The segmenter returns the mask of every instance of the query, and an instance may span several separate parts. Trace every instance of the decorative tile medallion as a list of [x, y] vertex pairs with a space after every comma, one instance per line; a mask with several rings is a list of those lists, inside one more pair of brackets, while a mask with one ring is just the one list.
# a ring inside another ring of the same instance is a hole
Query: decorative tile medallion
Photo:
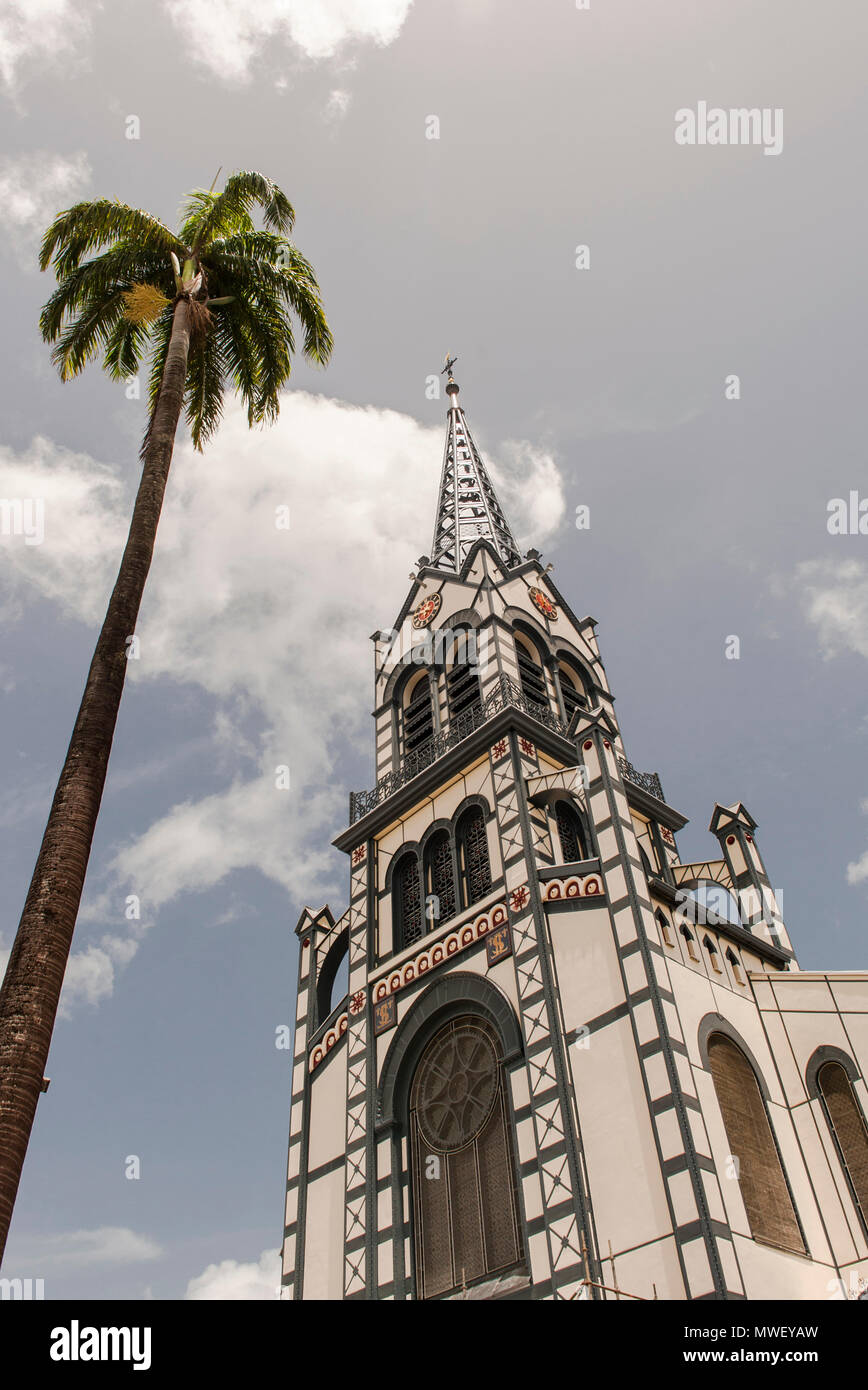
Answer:
[[397, 1021], [396, 1000], [395, 995], [390, 995], [374, 1005], [374, 1032], [378, 1035], [395, 1026]]
[[507, 923], [489, 933], [486, 942], [487, 961], [489, 966], [512, 955], [512, 945], [509, 927]]

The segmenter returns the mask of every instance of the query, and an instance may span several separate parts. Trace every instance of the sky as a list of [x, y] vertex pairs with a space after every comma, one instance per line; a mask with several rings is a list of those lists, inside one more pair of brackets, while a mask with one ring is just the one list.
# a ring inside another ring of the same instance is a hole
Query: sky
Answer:
[[[39, 234], [58, 211], [85, 197], [116, 196], [174, 223], [184, 194], [238, 168], [259, 168], [283, 187], [296, 209], [295, 241], [314, 265], [337, 347], [325, 372], [297, 361], [275, 426], [251, 431], [234, 403], [204, 456], [179, 436], [61, 1005], [3, 1272], [45, 1280], [45, 1298], [269, 1298], [277, 1295], [292, 1055], [274, 1044], [295, 1013], [296, 921], [303, 906], [346, 908], [346, 861], [329, 843], [346, 825], [348, 791], [373, 784], [371, 631], [392, 626], [433, 528], [447, 404], [430, 386], [449, 350], [469, 421], [521, 544], [538, 546], [569, 606], [594, 618], [630, 761], [660, 774], [668, 801], [690, 819], [678, 842], [684, 860], [718, 853], [707, 827], [715, 801], [746, 804], [803, 969], [865, 969], [868, 881], [868, 544], [868, 482], [864, 461], [864, 60], [868, 13], [858, 0], [703, 0], [537, 0], [257, 0], [0, 0], [0, 275], [2, 279], [0, 497], [44, 500], [41, 544], [7, 524], [0, 535], [1, 949], [10, 949], [131, 511], [146, 404], [134, 385], [112, 384], [94, 367], [61, 385], [36, 325], [53, 280], [35, 267]], [[711, 110], [766, 112], [744, 142], [698, 138]], [[275, 528], [275, 508], [289, 507], [290, 528]]]

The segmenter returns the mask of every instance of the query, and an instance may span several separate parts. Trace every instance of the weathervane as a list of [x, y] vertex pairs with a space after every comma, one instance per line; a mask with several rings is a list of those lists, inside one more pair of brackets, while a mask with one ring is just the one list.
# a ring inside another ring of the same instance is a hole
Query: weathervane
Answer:
[[449, 381], [452, 381], [452, 368], [457, 360], [457, 356], [450, 358], [447, 352], [445, 365], [440, 374], [444, 374], [448, 373], [448, 377]]

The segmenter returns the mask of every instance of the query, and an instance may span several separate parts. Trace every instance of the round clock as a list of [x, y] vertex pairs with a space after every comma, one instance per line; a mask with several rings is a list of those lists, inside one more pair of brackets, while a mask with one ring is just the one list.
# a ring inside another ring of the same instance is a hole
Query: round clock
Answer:
[[546, 616], [552, 620], [557, 619], [558, 611], [556, 607], [546, 594], [537, 588], [531, 586], [529, 593], [532, 600], [539, 610]]
[[440, 593], [436, 593], [423, 599], [412, 614], [412, 624], [414, 628], [420, 629], [429, 625], [440, 609], [442, 601]]

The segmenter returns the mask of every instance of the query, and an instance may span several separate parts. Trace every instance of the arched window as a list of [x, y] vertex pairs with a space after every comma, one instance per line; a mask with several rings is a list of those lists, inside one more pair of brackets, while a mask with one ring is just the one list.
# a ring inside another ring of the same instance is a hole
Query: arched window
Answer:
[[575, 808], [566, 801], [557, 801], [555, 808], [557, 826], [560, 843], [562, 862], [569, 863], [580, 861], [589, 857], [587, 834], [581, 818]]
[[864, 1225], [868, 1228], [868, 1129], [849, 1077], [841, 1063], [830, 1061], [822, 1065], [817, 1074], [817, 1085], [828, 1123], [834, 1139], [860, 1215]]
[[328, 950], [319, 968], [316, 984], [316, 1017], [315, 1026], [320, 1026], [348, 993], [348, 949], [349, 935], [346, 930], [334, 942]]
[[708, 1039], [708, 1060], [731, 1154], [738, 1161], [737, 1175], [752, 1237], [791, 1251], [805, 1254], [805, 1248], [761, 1090], [752, 1065], [739, 1047], [727, 1036], [714, 1032]]
[[462, 906], [468, 907], [485, 897], [491, 891], [492, 883], [484, 813], [479, 806], [473, 806], [463, 813], [458, 822], [456, 834], [459, 874], [462, 896]]
[[[425, 848], [425, 887], [427, 928], [432, 931], [441, 923], [454, 916], [457, 908], [454, 860], [451, 836], [448, 830], [444, 828], [432, 835]], [[433, 904], [428, 903], [431, 894], [435, 900]]]
[[433, 735], [434, 729], [433, 710], [429, 677], [427, 671], [423, 671], [415, 681], [408, 686], [404, 704], [403, 719], [403, 741], [405, 754], [410, 753], [422, 746]]
[[413, 851], [404, 855], [395, 869], [392, 880], [393, 933], [395, 950], [399, 951], [423, 936], [423, 918], [418, 857]]
[[481, 705], [481, 692], [477, 663], [469, 658], [475, 655], [475, 648], [470, 648], [470, 643], [475, 640], [474, 635], [468, 629], [457, 629], [450, 634], [453, 640], [452, 654], [453, 660], [446, 677], [447, 694], [450, 722], [454, 723], [461, 715]]
[[522, 1257], [517, 1215], [516, 1186], [499, 1043], [490, 1025], [474, 1015], [453, 1019], [430, 1040], [417, 1066], [410, 1094], [410, 1134], [417, 1297], [428, 1300], [514, 1268]]
[[647, 853], [641, 843], [638, 845], [641, 861], [647, 878], [654, 876], [654, 871]]
[[558, 668], [558, 676], [566, 718], [568, 724], [577, 709], [586, 709], [589, 703], [584, 682], [576, 670], [562, 661]]
[[522, 634], [515, 633], [516, 651], [521, 688], [526, 699], [531, 703], [548, 707], [549, 700], [544, 671], [540, 663], [538, 654], [531, 641]]

